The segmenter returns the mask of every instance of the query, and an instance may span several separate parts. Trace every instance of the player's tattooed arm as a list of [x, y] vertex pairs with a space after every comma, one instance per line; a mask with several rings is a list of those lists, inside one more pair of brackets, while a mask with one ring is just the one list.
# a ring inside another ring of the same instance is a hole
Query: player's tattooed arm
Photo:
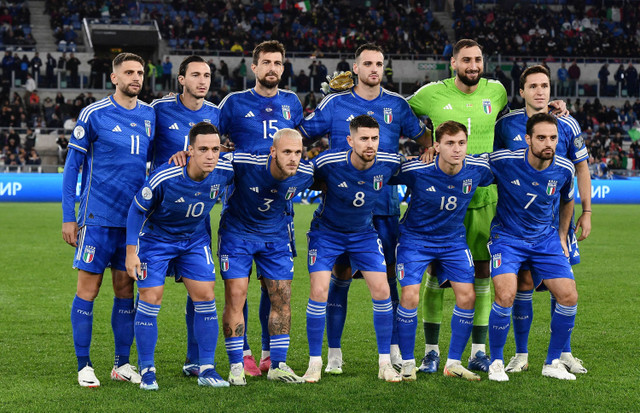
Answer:
[[271, 304], [271, 314], [269, 320], [269, 331], [270, 335], [289, 334], [291, 323], [291, 311], [290, 307], [291, 289], [291, 280], [270, 280], [265, 278], [265, 284], [269, 293]]

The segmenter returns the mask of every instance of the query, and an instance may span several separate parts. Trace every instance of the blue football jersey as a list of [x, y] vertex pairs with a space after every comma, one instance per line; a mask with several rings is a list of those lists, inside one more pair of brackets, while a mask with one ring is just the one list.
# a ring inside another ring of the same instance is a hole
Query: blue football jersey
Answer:
[[130, 242], [130, 236], [135, 237], [139, 232], [141, 237], [147, 236], [167, 241], [188, 239], [194, 236], [206, 233], [205, 220], [223, 189], [233, 180], [234, 174], [232, 166], [229, 162], [220, 158], [214, 170], [202, 181], [195, 181], [187, 175], [187, 166], [182, 167], [173, 165], [165, 164], [157, 169], [135, 195], [133, 204], [147, 216], [141, 228], [127, 228], [128, 245], [135, 245]]
[[439, 168], [437, 156], [433, 163], [425, 164], [418, 160], [414, 160], [403, 164], [398, 174], [391, 179], [390, 183], [406, 185], [411, 191], [411, 200], [408, 208], [400, 222], [400, 230], [402, 235], [426, 240], [430, 243], [441, 244], [450, 244], [460, 239], [464, 241], [466, 234], [464, 223], [465, 213], [477, 186], [487, 186], [493, 182], [493, 175], [486, 159], [467, 156], [461, 170], [455, 175], [448, 175]]
[[[110, 227], [126, 227], [127, 213], [134, 195], [144, 183], [146, 176], [146, 166], [155, 130], [155, 113], [151, 106], [139, 100], [135, 108], [128, 110], [117, 103], [111, 95], [84, 108], [80, 113], [69, 144], [69, 148], [85, 154], [82, 173], [81, 198], [77, 221], [79, 226], [88, 225], [96, 225]], [[73, 216], [74, 210], [69, 210], [63, 201], [63, 213], [66, 223], [69, 216]]]
[[339, 151], [331, 150], [322, 153], [313, 159], [316, 180], [326, 183], [326, 189], [323, 193], [322, 200], [314, 214], [310, 229], [322, 229], [346, 233], [357, 232], [373, 229], [372, 219], [374, 207], [379, 199], [384, 194], [383, 190], [384, 186], [400, 167], [401, 161], [401, 155], [378, 151], [375, 161], [371, 167], [362, 171], [357, 169], [352, 165], [350, 157], [352, 151]]
[[265, 97], [260, 95], [253, 89], [248, 89], [244, 91], [229, 94], [220, 102], [220, 120], [219, 129], [222, 134], [227, 134], [238, 152], [254, 152], [265, 154], [269, 152], [271, 146], [274, 133], [282, 128], [296, 128], [302, 120], [303, 110], [298, 96], [293, 92], [281, 89], [272, 97]]
[[506, 150], [497, 151], [489, 155], [490, 168], [494, 174], [498, 190], [498, 201], [496, 215], [491, 224], [491, 234], [503, 234], [523, 239], [536, 239], [547, 236], [558, 229], [554, 227], [554, 203], [559, 202], [558, 197], [567, 202], [572, 201], [574, 194], [574, 178], [575, 170], [573, 164], [566, 158], [556, 155], [550, 166], [541, 171], [534, 169], [527, 160], [528, 149], [523, 149], [513, 152]]
[[[494, 140], [494, 151], [504, 149], [515, 151], [521, 149], [526, 149], [528, 146], [525, 139], [526, 131], [526, 124], [529, 118], [524, 107], [523, 109], [515, 110], [502, 117], [496, 122]], [[588, 153], [582, 137], [580, 127], [577, 121], [571, 116], [557, 117], [558, 125], [558, 141], [556, 153], [563, 157], [567, 158], [575, 164], [588, 160]]]
[[280, 180], [275, 179], [270, 172], [271, 156], [252, 153], [243, 153], [235, 151], [224, 156], [232, 162], [235, 173], [234, 189], [227, 201], [227, 206], [223, 212], [220, 224], [220, 231], [226, 231], [253, 241], [276, 241], [288, 236], [287, 225], [290, 220], [286, 212], [287, 205], [295, 195], [311, 186], [313, 182], [313, 167], [304, 161], [301, 162], [296, 175]]
[[219, 122], [220, 111], [217, 106], [212, 103], [205, 100], [202, 107], [196, 111], [191, 110], [184, 106], [180, 99], [180, 94], [155, 100], [150, 105], [155, 109], [156, 115], [156, 129], [154, 141], [153, 157], [151, 169], [154, 170], [158, 167], [167, 162], [172, 155], [179, 151], [186, 151], [189, 144], [189, 132], [192, 126], [200, 122], [209, 122], [218, 128]]
[[[380, 126], [380, 140], [379, 151], [393, 153], [399, 152], [399, 140], [401, 136], [416, 140], [425, 132], [425, 126], [415, 115], [406, 100], [400, 95], [382, 88], [379, 96], [372, 100], [367, 100], [357, 95], [353, 89], [342, 92], [331, 94], [325, 97], [314, 111], [305, 118], [300, 126], [303, 136], [313, 139], [329, 134], [329, 148], [335, 150], [346, 151], [350, 149], [346, 137], [350, 134], [349, 123], [356, 116], [366, 114], [376, 119]], [[399, 215], [400, 211], [397, 189], [386, 185], [383, 190], [385, 196], [380, 198], [374, 210], [374, 215]]]

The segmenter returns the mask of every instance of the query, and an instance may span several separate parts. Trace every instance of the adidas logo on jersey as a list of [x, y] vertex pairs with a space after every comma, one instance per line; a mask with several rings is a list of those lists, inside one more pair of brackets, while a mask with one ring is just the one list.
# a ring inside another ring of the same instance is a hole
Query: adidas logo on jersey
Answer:
[[522, 141], [522, 138], [520, 134], [517, 135], [517, 136], [513, 138], [513, 141], [520, 142]]
[[345, 120], [348, 122], [349, 122], [355, 118], [353, 117], [355, 116], [351, 115]]
[[436, 192], [436, 190], [434, 186], [432, 186], [428, 188], [425, 190], [431, 192]]
[[255, 117], [255, 116], [252, 111], [249, 111], [245, 116], [245, 118]]
[[251, 187], [250, 190], [254, 192], [259, 193], [259, 188], [257, 187]]
[[346, 188], [348, 187], [347, 183], [343, 181], [343, 182], [338, 185], [338, 186], [342, 188]]
[[453, 108], [451, 104], [447, 104], [447, 105], [443, 107], [443, 110], [453, 110]]
[[122, 130], [119, 125], [117, 125], [111, 130], [114, 132], [122, 132]]
[[515, 180], [510, 182], [513, 184], [517, 186], [520, 186], [520, 183], [518, 179]]
[[179, 130], [179, 128], [177, 124], [178, 123], [173, 123], [170, 127], [169, 125], [169, 129], [174, 130]]
[[183, 197], [181, 197], [174, 202], [176, 203], [184, 203], [185, 201]]
[[575, 258], [580, 256], [579, 251], [577, 250], [575, 250], [573, 254], [574, 259]]

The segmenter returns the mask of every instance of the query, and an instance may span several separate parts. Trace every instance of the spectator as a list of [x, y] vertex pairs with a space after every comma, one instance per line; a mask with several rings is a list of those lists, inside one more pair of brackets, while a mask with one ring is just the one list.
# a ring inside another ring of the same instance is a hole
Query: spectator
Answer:
[[57, 66], [56, 60], [54, 59], [50, 53], [47, 53], [46, 64], [46, 70], [45, 83], [46, 87], [51, 88], [55, 87], [57, 84], [54, 72]]
[[577, 89], [579, 80], [581, 75], [581, 71], [577, 64], [578, 63], [574, 60], [568, 70], [570, 90], [569, 93], [570, 95], [575, 96], [578, 94]]
[[167, 56], [164, 63], [162, 63], [162, 74], [163, 72], [162, 85], [164, 90], [171, 90], [172, 68], [172, 64], [169, 56]]
[[447, 38], [445, 41], [445, 44], [442, 55], [444, 58], [448, 58], [452, 57], [453, 53], [453, 47]]
[[31, 74], [27, 74], [26, 80], [24, 84], [25, 89], [26, 89], [24, 101], [28, 101], [31, 95], [36, 89], [36, 83], [34, 79]]
[[325, 81], [328, 73], [327, 67], [321, 62], [323, 61], [318, 61], [318, 64], [316, 69], [317, 73], [316, 72], [315, 88], [319, 90], [321, 83]]
[[392, 59], [389, 59], [387, 65], [384, 70], [384, 74], [386, 78], [387, 84], [393, 84], [393, 76]]
[[[229, 70], [227, 65], [225, 61], [224, 63], [224, 60], [221, 60], [220, 63], [220, 74], [222, 78], [223, 78], [225, 82], [228, 81], [229, 77]], [[222, 83], [221, 86], [222, 88]]]
[[34, 56], [31, 60], [30, 62], [31, 72], [32, 77], [37, 81], [35, 82], [39, 82], [40, 78], [40, 70], [43, 64], [38, 52], [35, 52]]
[[69, 59], [66, 62], [65, 68], [69, 73], [69, 79], [70, 87], [78, 88], [80, 86], [79, 81], [79, 77], [78, 73], [79, 67], [81, 63], [74, 55], [74, 53], [70, 53]]
[[5, 51], [5, 54], [2, 60], [3, 76], [4, 79], [9, 80], [11, 79], [11, 74], [13, 70], [14, 66], [14, 61], [13, 56], [12, 56], [10, 51]]
[[300, 70], [300, 71], [296, 79], [297, 92], [301, 93], [308, 92], [309, 92], [309, 77], [305, 74], [304, 70]]
[[622, 88], [626, 88], [625, 77], [625, 70], [623, 64], [620, 64], [615, 74], [614, 75], [614, 79], [616, 83], [616, 95], [621, 95], [621, 92]]
[[599, 84], [600, 90], [600, 95], [604, 96], [608, 96], [609, 95], [608, 90], [608, 78], [610, 74], [607, 63], [606, 63], [601, 66], [601, 67], [598, 73]]
[[61, 56], [59, 58], [57, 62], [57, 67], [58, 71], [64, 80], [65, 78], [66, 80], [66, 72], [67, 58], [66, 53], [63, 52]]
[[25, 53], [22, 58], [19, 62], [19, 75], [18, 75], [23, 85], [26, 82], [28, 73], [29, 71], [30, 61]]
[[625, 77], [627, 85], [627, 95], [630, 97], [638, 97], [638, 72], [630, 61], [627, 68], [625, 71]]
[[36, 147], [32, 147], [27, 153], [28, 153], [26, 161], [27, 166], [28, 165], [40, 165], [42, 161], [41, 160], [38, 153], [35, 148]]
[[284, 88], [289, 86], [290, 79], [293, 77], [293, 71], [292, 64], [288, 58], [284, 61], [283, 68], [283, 72], [279, 86], [280, 88]]
[[513, 84], [512, 89], [510, 90], [515, 91], [519, 90], [519, 82], [520, 76], [522, 72], [524, 69], [520, 66], [520, 62], [518, 58], [514, 63], [510, 73]]
[[564, 62], [562, 62], [560, 67], [557, 72], [557, 75], [559, 83], [559, 92], [560, 96], [567, 96], [569, 93], [569, 75]]
[[349, 71], [351, 70], [349, 65], [346, 61], [344, 57], [343, 57], [337, 65], [336, 70], [339, 72], [344, 72]]
[[495, 66], [494, 74], [494, 78], [500, 82], [505, 88], [506, 89], [508, 88], [510, 81], [509, 79], [504, 72], [503, 72], [500, 64], [499, 64]]

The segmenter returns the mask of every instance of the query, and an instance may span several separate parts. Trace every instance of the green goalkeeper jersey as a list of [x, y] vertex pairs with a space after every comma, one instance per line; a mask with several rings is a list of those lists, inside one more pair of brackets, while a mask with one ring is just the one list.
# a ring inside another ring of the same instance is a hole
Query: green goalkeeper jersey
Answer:
[[[503, 110], [507, 110], [507, 96], [506, 91], [502, 84], [496, 80], [480, 79], [478, 86], [474, 92], [467, 94], [459, 90], [455, 84], [455, 77], [444, 80], [427, 84], [419, 89], [416, 93], [409, 97], [408, 101], [415, 114], [419, 116], [428, 116], [432, 121], [434, 130], [442, 123], [449, 120], [454, 120], [466, 126], [468, 131], [468, 142], [467, 153], [476, 154], [492, 152], [496, 119]], [[490, 189], [478, 188], [469, 208], [477, 208], [497, 201], [497, 195], [494, 188]]]

